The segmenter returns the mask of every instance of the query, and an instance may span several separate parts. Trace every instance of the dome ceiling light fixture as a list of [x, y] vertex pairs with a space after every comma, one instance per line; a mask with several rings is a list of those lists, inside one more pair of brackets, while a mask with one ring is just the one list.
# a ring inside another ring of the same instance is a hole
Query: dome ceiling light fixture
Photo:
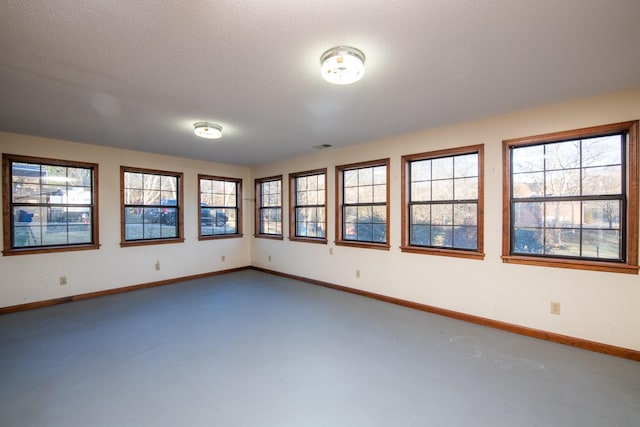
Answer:
[[221, 138], [222, 134], [222, 127], [218, 124], [207, 122], [195, 122], [194, 125], [194, 132], [197, 136], [208, 139], [217, 139]]
[[365, 70], [364, 66], [365, 56], [363, 52], [355, 48], [346, 46], [339, 46], [330, 49], [323, 53], [320, 60], [321, 64], [321, 74], [324, 79], [333, 84], [344, 85], [350, 84], [358, 81], [363, 77]]

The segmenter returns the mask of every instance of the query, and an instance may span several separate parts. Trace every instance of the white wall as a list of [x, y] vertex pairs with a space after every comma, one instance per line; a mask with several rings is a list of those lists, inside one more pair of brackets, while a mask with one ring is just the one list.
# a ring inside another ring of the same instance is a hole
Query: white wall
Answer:
[[[199, 205], [197, 190], [197, 177], [199, 173], [243, 179], [243, 188], [252, 193], [252, 182], [249, 168], [152, 154], [6, 133], [0, 133], [0, 152], [12, 154], [97, 163], [99, 167], [99, 231], [101, 248], [97, 250], [9, 256], [0, 256], [0, 307], [98, 291], [223, 270], [250, 265], [250, 250], [252, 229], [252, 203], [246, 204], [243, 227], [244, 238], [198, 241], [197, 224], [197, 209]], [[184, 173], [184, 193], [185, 242], [120, 248], [120, 165], [171, 171]], [[59, 276], [67, 276], [67, 286], [59, 286]], [[155, 262], [160, 261], [160, 271], [155, 270]], [[223, 254], [226, 261], [220, 261]]]
[[[640, 296], [640, 279], [638, 275], [507, 264], [501, 262], [502, 223], [502, 140], [640, 119], [640, 89], [575, 101], [451, 126], [347, 148], [321, 151], [317, 154], [254, 168], [252, 172], [255, 178], [284, 174], [284, 194], [288, 194], [287, 173], [328, 167], [328, 245], [288, 241], [288, 226], [283, 241], [255, 239], [252, 248], [252, 264], [265, 268], [502, 321], [617, 346], [640, 350], [640, 311], [637, 306]], [[475, 144], [485, 144], [485, 257], [483, 261], [439, 256], [402, 253], [399, 248], [401, 241], [401, 182], [400, 159], [402, 155]], [[390, 251], [343, 247], [333, 245], [335, 225], [335, 165], [391, 157], [391, 188]], [[550, 314], [550, 301], [561, 302], [561, 316]], [[356, 278], [355, 269], [361, 270], [361, 278]], [[285, 210], [285, 225], [289, 216]]]

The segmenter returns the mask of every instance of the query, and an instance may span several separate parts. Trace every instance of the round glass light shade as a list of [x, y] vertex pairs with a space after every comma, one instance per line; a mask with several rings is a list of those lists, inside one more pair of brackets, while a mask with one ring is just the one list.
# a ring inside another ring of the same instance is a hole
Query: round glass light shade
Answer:
[[351, 47], [341, 46], [327, 50], [321, 57], [321, 74], [324, 79], [331, 83], [335, 84], [344, 85], [353, 83], [359, 80], [363, 77], [365, 70], [364, 65], [365, 55], [359, 50]]
[[222, 135], [222, 128], [219, 124], [204, 122], [198, 122], [194, 124], [194, 133], [198, 136], [203, 138], [212, 139], [219, 139]]

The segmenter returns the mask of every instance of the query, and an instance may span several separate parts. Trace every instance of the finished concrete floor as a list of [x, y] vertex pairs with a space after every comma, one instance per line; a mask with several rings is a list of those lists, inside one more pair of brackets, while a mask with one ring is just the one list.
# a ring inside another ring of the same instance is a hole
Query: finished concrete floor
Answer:
[[0, 316], [0, 427], [45, 426], [49, 427], [208, 426], [296, 427], [423, 426], [640, 426], [640, 363], [491, 329], [255, 271], [247, 270], [179, 284]]

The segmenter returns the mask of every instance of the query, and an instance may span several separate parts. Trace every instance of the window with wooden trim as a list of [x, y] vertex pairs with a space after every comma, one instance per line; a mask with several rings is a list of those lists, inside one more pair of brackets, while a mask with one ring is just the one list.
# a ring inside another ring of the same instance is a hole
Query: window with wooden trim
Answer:
[[503, 262], [632, 273], [638, 272], [638, 184], [637, 155], [638, 121], [635, 121], [503, 141], [504, 171]]
[[289, 175], [290, 201], [290, 240], [297, 240], [321, 243], [327, 243], [326, 232], [326, 216], [327, 212], [326, 203], [326, 169], [295, 173]]
[[483, 144], [424, 153], [402, 156], [403, 181], [402, 206], [402, 251], [409, 252], [480, 259], [484, 258], [483, 247]]
[[183, 242], [183, 173], [127, 167], [121, 166], [121, 183], [122, 187], [121, 196], [122, 221], [121, 232], [121, 246], [131, 246], [136, 245]]
[[241, 179], [218, 177], [198, 174], [199, 207], [198, 211], [199, 235], [199, 240], [218, 238], [242, 237], [242, 195], [241, 191], [242, 183]]
[[76, 250], [99, 249], [98, 229], [98, 164], [4, 154], [2, 158], [3, 180], [3, 255], [14, 255]]
[[282, 175], [272, 177], [257, 179], [255, 181], [256, 208], [255, 219], [255, 237], [281, 239], [283, 238], [282, 231]]
[[389, 250], [389, 159], [383, 159], [372, 161], [336, 166], [336, 204], [337, 208], [336, 245], [345, 245]]

